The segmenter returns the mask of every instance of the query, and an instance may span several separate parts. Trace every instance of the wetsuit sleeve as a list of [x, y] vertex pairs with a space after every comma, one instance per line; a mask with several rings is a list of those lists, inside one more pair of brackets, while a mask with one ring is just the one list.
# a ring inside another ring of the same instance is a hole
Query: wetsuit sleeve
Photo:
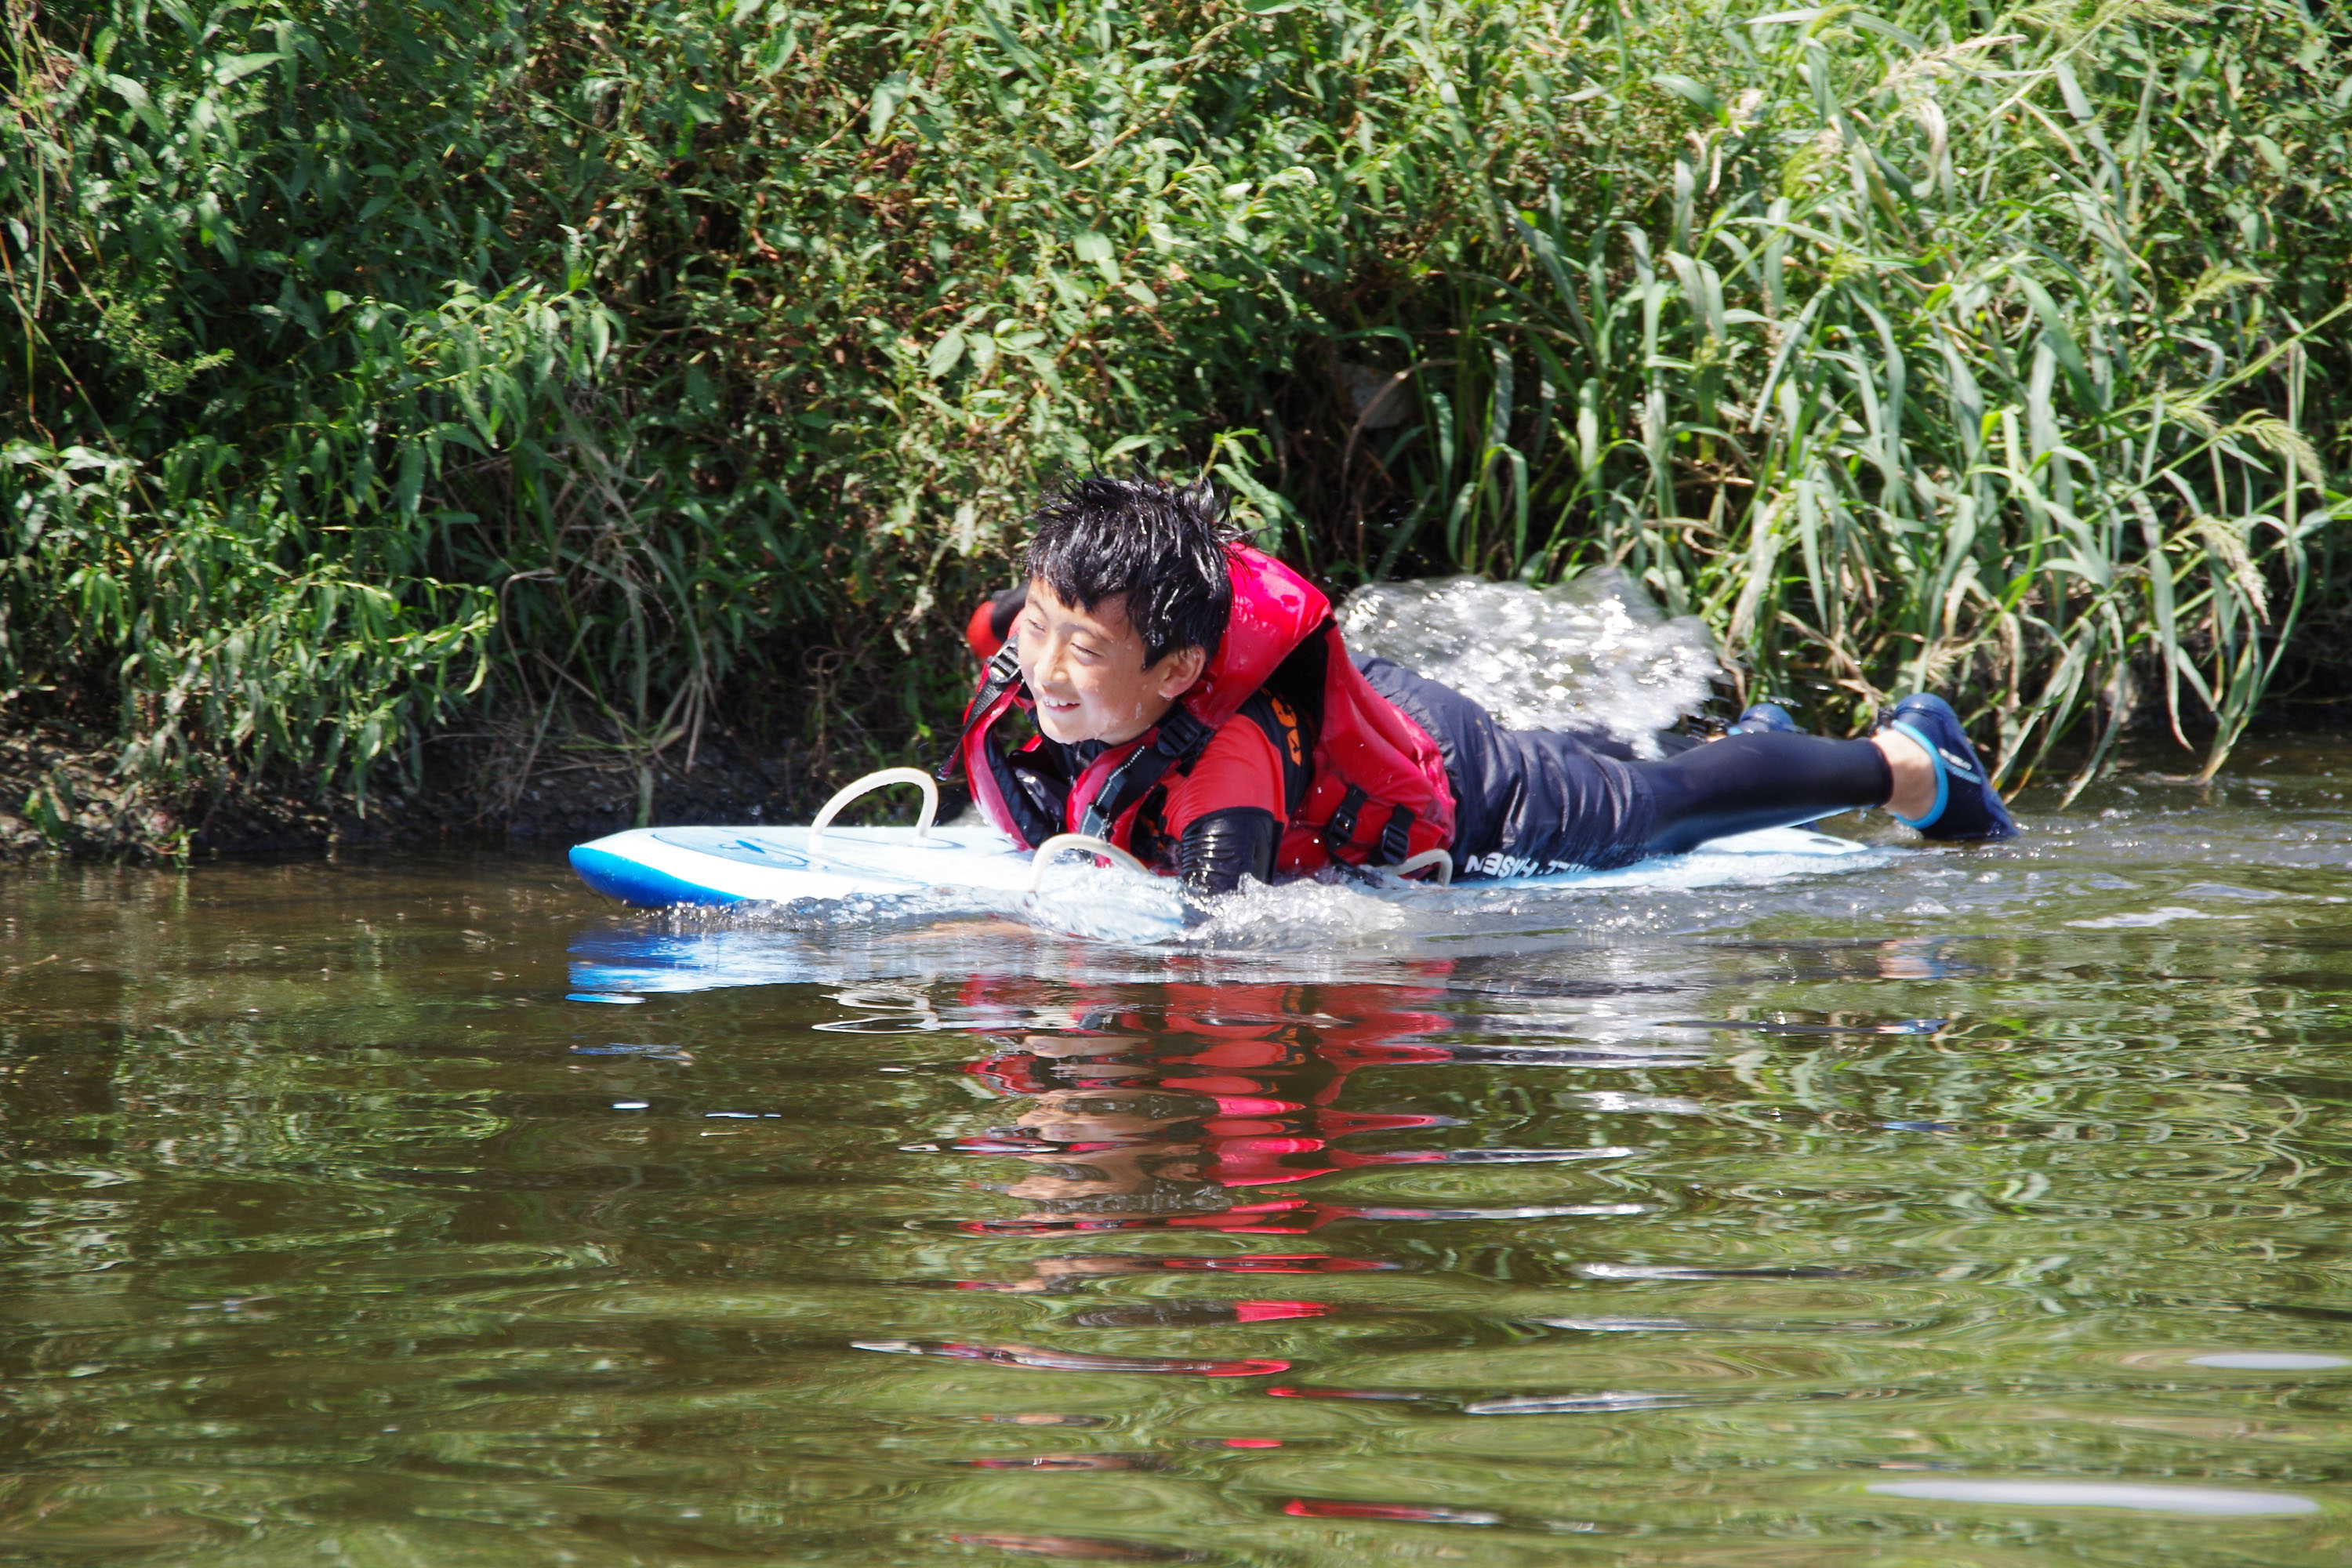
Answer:
[[1208, 894], [1234, 891], [1244, 875], [1270, 883], [1281, 826], [1272, 813], [1259, 807], [1229, 807], [1197, 818], [1185, 828], [1178, 842], [1177, 874], [1192, 889]]
[[1223, 725], [1189, 773], [1171, 790], [1163, 815], [1164, 830], [1177, 841], [1178, 873], [1205, 891], [1230, 891], [1243, 873], [1270, 880], [1274, 850], [1285, 824], [1285, 776], [1271, 742], [1257, 724], [1239, 721]]

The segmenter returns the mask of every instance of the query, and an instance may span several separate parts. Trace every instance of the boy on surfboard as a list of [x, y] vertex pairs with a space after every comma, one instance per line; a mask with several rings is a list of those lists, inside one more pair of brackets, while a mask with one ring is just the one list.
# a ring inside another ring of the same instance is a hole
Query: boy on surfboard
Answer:
[[1025, 588], [981, 606], [971, 630], [989, 661], [942, 779], [964, 778], [990, 822], [1028, 847], [1066, 831], [1098, 836], [1203, 892], [1231, 891], [1244, 875], [1270, 882], [1336, 866], [1422, 868], [1448, 854], [1458, 877], [1517, 877], [1619, 866], [1731, 834], [1811, 821], [1841, 810], [1881, 806], [1932, 840], [2000, 840], [2018, 831], [1949, 705], [1930, 694], [1906, 698], [1871, 738], [1846, 742], [1801, 734], [1777, 707], [1753, 707], [1725, 739], [1655, 762], [1564, 731], [1507, 729], [1472, 700], [1389, 659], [1352, 658], [1343, 647], [1326, 596], [1287, 567], [1240, 541], [1210, 487], [1093, 476], [1061, 488], [1033, 516]]

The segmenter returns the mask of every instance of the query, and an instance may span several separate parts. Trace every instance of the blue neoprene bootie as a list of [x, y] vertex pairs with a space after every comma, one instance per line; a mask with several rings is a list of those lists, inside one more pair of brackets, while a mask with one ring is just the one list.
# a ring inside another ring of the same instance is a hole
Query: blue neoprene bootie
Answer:
[[1967, 737], [1956, 711], [1940, 697], [1918, 693], [1897, 703], [1884, 727], [1900, 732], [1927, 749], [1937, 768], [1937, 798], [1928, 815], [1916, 820], [1897, 816], [1896, 819], [1931, 839], [1990, 841], [2014, 837], [2019, 831]]
[[1747, 708], [1725, 731], [1726, 735], [1765, 732], [1798, 733], [1798, 726], [1785, 710], [1771, 702], [1759, 702]]

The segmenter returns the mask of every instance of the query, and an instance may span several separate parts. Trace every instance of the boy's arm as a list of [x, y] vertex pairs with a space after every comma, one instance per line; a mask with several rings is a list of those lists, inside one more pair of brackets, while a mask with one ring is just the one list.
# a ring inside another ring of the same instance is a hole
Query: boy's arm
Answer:
[[1244, 874], [1270, 883], [1282, 824], [1270, 810], [1254, 806], [1229, 807], [1198, 817], [1182, 830], [1177, 847], [1177, 873], [1188, 886], [1202, 893], [1232, 892]]
[[1176, 871], [1193, 890], [1209, 893], [1231, 892], [1244, 874], [1271, 882], [1276, 849], [1284, 826], [1285, 776], [1272, 743], [1257, 724], [1240, 720], [1223, 726], [1190, 773], [1170, 794], [1164, 821], [1176, 840]]

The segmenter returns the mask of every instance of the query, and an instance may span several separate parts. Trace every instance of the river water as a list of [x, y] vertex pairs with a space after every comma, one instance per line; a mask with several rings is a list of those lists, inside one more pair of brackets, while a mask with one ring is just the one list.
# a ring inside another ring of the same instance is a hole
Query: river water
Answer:
[[1091, 1562], [1752, 1564], [2337, 1564], [2352, 1559], [2352, 958], [2351, 744], [2261, 741], [2210, 791], [2166, 775], [2157, 754], [2061, 815], [2029, 792], [2020, 845], [1925, 851], [1863, 825], [1885, 852], [1778, 881], [1379, 900], [1332, 888], [1268, 895], [1212, 941], [1141, 952], [982, 912], [685, 921], [617, 911], [544, 858], [9, 870], [0, 901], [0, 1563], [380, 1567]]

